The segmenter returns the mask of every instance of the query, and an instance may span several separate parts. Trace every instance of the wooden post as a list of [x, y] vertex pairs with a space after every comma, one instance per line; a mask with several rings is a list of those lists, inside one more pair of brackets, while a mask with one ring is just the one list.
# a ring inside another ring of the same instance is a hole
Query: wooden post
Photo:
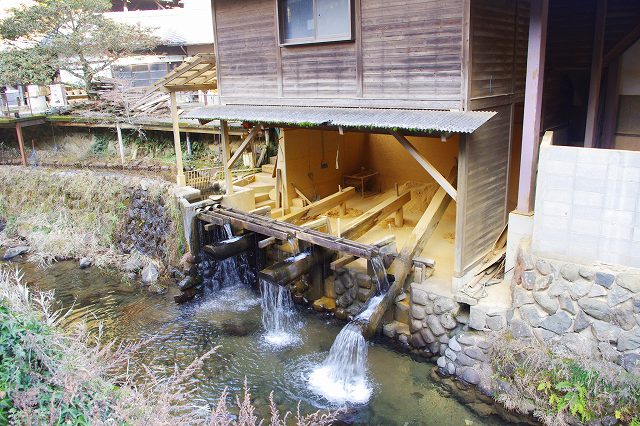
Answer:
[[121, 128], [118, 122], [116, 125], [116, 130], [118, 143], [119, 151], [121, 159], [121, 162], [124, 167], [125, 164], [125, 158], [123, 141]]
[[176, 161], [177, 175], [176, 179], [179, 186], [185, 186], [186, 182], [183, 165], [181, 147], [180, 134], [178, 118], [176, 94], [175, 91], [170, 91], [170, 104], [172, 123], [173, 127], [174, 145], [175, 152], [176, 156]]
[[27, 165], [26, 158], [22, 128], [20, 122], [16, 122], [16, 131], [21, 157], [22, 165], [25, 166]]
[[528, 213], [533, 211], [535, 190], [535, 182], [538, 158], [541, 124], [541, 115], [543, 88], [547, 31], [548, 0], [531, 0], [531, 7], [528, 46], [527, 66], [521, 155], [517, 210], [522, 213]]
[[397, 227], [402, 227], [404, 224], [403, 211], [402, 207], [395, 212], [395, 214], [394, 219], [396, 228]]
[[233, 181], [231, 171], [229, 168], [229, 161], [231, 156], [230, 147], [230, 142], [228, 124], [226, 120], [220, 120], [221, 136], [222, 145], [223, 163], [223, 168], [225, 177], [226, 187], [226, 194], [230, 195], [234, 193], [233, 185]]
[[615, 147], [615, 135], [617, 122], [619, 99], [621, 63], [621, 58], [619, 57], [609, 62], [607, 73], [607, 82], [605, 104], [603, 123], [602, 135], [600, 147], [610, 149]]
[[602, 74], [604, 39], [607, 9], [606, 4], [606, 0], [598, 0], [596, 9], [594, 33], [594, 40], [591, 69], [589, 96], [587, 111], [584, 146], [591, 148], [595, 147], [597, 143], [598, 119], [598, 111], [600, 103], [600, 97]]

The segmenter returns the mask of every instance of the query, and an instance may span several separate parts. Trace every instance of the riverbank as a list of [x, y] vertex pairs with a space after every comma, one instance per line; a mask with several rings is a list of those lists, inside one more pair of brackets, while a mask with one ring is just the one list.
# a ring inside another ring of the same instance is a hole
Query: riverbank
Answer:
[[0, 168], [0, 247], [27, 246], [30, 259], [44, 266], [55, 261], [70, 259], [81, 259], [98, 266], [114, 266], [132, 272], [137, 272], [151, 262], [161, 272], [171, 265], [176, 265], [185, 250], [185, 243], [180, 212], [172, 196], [173, 184], [163, 180], [112, 172], [95, 172], [87, 170], [56, 170], [7, 166]]

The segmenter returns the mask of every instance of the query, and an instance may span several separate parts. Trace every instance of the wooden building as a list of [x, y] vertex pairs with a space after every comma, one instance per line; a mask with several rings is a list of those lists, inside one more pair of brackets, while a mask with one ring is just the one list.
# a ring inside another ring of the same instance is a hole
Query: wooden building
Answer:
[[[344, 178], [368, 172], [376, 174], [379, 205], [420, 183], [426, 196], [415, 215], [404, 206], [405, 227], [416, 227], [440, 189], [453, 201], [442, 216], [447, 223], [440, 242], [429, 242], [421, 255], [436, 258], [436, 278], [456, 289], [472, 278], [503, 232], [509, 211], [515, 206], [517, 168], [511, 158], [519, 158], [524, 96], [529, 16], [529, 0], [383, 0], [213, 0], [217, 85], [222, 104], [194, 110], [188, 117], [203, 120], [240, 121], [256, 126], [281, 129], [278, 160], [273, 173], [279, 179], [272, 211], [275, 218], [295, 214], [301, 197], [304, 205], [326, 199], [344, 187]], [[392, 231], [402, 243], [410, 239], [401, 221]], [[355, 197], [352, 205], [366, 210], [376, 206]], [[359, 220], [342, 216], [342, 228]], [[235, 191], [228, 172], [227, 192]], [[358, 237], [370, 243], [372, 238], [365, 235]]]

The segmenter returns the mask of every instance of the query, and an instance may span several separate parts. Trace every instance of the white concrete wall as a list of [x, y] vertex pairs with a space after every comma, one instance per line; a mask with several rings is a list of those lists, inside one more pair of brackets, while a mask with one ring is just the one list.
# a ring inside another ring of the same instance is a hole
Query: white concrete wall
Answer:
[[640, 267], [640, 152], [553, 146], [543, 145], [541, 149], [538, 171], [533, 235], [532, 240], [533, 249], [536, 254], [590, 263], [594, 262]]

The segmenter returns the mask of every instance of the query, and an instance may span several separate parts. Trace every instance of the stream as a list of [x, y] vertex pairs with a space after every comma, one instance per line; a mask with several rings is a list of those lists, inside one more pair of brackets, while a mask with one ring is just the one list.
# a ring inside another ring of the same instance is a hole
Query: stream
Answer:
[[[302, 414], [336, 406], [309, 388], [309, 376], [325, 360], [336, 337], [345, 324], [334, 319], [297, 307], [300, 339], [292, 345], [279, 347], [265, 340], [259, 291], [240, 285], [233, 285], [210, 293], [204, 298], [182, 305], [173, 302], [174, 288], [164, 295], [155, 294], [138, 284], [124, 281], [118, 273], [94, 268], [80, 270], [75, 262], [60, 262], [43, 271], [30, 264], [6, 264], [2, 267], [19, 267], [24, 271], [26, 282], [32, 287], [43, 290], [53, 290], [60, 308], [74, 308], [65, 322], [86, 321], [91, 329], [103, 324], [104, 339], [151, 339], [136, 355], [140, 361], [153, 365], [186, 367], [197, 357], [219, 344], [218, 350], [191, 379], [188, 385], [194, 389], [193, 402], [214, 404], [225, 387], [233, 394], [241, 390], [246, 375], [254, 403], [261, 413], [268, 409], [268, 395], [273, 389], [275, 401], [281, 409], [295, 412], [299, 400]], [[344, 418], [345, 424], [398, 425], [491, 425], [504, 424], [500, 419], [480, 417], [445, 392], [439, 383], [429, 377], [434, 365], [427, 362], [419, 362], [379, 342], [369, 343], [367, 381], [372, 393], [367, 403], [352, 405]]]

